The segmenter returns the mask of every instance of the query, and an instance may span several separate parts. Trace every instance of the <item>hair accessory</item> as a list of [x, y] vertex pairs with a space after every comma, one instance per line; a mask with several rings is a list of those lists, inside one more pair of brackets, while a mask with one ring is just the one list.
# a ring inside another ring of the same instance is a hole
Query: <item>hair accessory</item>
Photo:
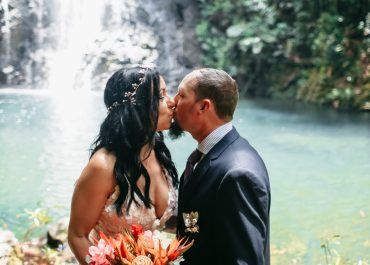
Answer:
[[146, 72], [147, 68], [144, 68], [139, 70], [139, 74], [142, 74], [143, 76], [139, 78], [139, 83], [133, 83], [132, 86], [132, 91], [128, 91], [124, 93], [123, 98], [123, 99], [121, 102], [117, 101], [115, 101], [112, 105], [107, 108], [108, 112], [108, 113], [119, 106], [120, 106], [125, 103], [128, 102], [134, 105], [136, 105], [136, 100], [135, 96], [138, 88], [144, 83], [145, 79], [144, 77]]

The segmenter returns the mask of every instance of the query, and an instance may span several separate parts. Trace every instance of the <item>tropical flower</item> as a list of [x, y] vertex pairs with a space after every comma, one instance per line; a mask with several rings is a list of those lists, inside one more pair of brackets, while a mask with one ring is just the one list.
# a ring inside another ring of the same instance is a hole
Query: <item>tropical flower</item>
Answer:
[[182, 254], [192, 246], [193, 242], [188, 243], [184, 238], [180, 239], [170, 239], [165, 233], [157, 231], [143, 231], [141, 226], [137, 225], [132, 225], [131, 231], [127, 231], [114, 237], [107, 237], [103, 232], [99, 232], [100, 240], [96, 240], [97, 246], [90, 246], [86, 260], [91, 265], [143, 265], [163, 265], [178, 264], [183, 261]]
[[131, 227], [132, 233], [136, 241], [138, 239], [138, 235], [141, 234], [142, 234], [143, 231], [142, 226], [134, 224]]
[[97, 246], [92, 246], [90, 247], [88, 252], [90, 257], [90, 263], [98, 265], [108, 265], [110, 264], [107, 258], [107, 257], [114, 258], [114, 250], [112, 246], [108, 244], [105, 240], [101, 239], [98, 242]]

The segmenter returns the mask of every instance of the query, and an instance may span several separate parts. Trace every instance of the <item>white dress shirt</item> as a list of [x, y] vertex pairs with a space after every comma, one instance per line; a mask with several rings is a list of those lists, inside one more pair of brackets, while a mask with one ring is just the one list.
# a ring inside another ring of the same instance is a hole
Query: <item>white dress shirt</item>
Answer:
[[[201, 152], [203, 153], [202, 158], [229, 132], [232, 130], [232, 122], [230, 121], [220, 126], [211, 132], [206, 138], [202, 140], [202, 142], [198, 144], [197, 149]], [[193, 167], [195, 168], [198, 163]]]

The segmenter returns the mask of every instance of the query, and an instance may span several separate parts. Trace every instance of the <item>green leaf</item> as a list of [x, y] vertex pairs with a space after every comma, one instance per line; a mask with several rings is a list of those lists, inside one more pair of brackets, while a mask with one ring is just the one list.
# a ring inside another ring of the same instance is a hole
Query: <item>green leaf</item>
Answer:
[[226, 31], [227, 36], [230, 37], [238, 37], [242, 35], [242, 33], [246, 30], [246, 26], [243, 22], [242, 24], [238, 24], [230, 26]]
[[248, 37], [250, 38], [245, 38], [240, 41], [239, 40], [239, 45], [242, 46], [246, 46], [248, 47], [255, 44], [256, 43], [260, 42], [261, 41], [259, 37]]
[[255, 54], [259, 54], [262, 50], [264, 45], [263, 42], [260, 41], [255, 43], [252, 46], [252, 53]]
[[274, 37], [272, 34], [265, 34], [261, 36], [261, 38], [264, 42], [268, 43], [272, 43], [276, 41], [275, 35]]

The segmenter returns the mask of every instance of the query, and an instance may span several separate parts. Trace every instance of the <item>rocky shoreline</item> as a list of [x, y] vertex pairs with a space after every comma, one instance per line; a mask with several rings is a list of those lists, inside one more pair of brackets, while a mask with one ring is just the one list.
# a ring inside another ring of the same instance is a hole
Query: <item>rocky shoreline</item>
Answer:
[[0, 228], [0, 265], [30, 265], [63, 264], [67, 265], [72, 264], [78, 264], [74, 257], [74, 256], [69, 247], [67, 241], [67, 230], [69, 219], [67, 218], [62, 218], [56, 223], [50, 226], [45, 235], [23, 242], [18, 240], [12, 231]]

